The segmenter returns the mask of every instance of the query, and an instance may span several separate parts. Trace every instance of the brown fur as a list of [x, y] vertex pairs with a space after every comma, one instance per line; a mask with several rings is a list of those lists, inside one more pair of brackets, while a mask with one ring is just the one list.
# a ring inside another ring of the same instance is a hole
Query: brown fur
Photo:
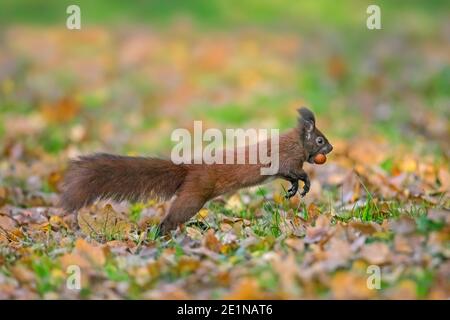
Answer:
[[182, 183], [187, 173], [187, 169], [183, 166], [177, 166], [169, 161], [155, 158], [132, 157], [104, 154], [96, 154], [88, 156], [83, 156], [78, 159], [71, 161], [63, 183], [61, 202], [62, 207], [68, 211], [74, 211], [91, 204], [96, 200], [109, 198], [118, 201], [127, 200], [136, 201], [150, 197], [157, 197], [163, 199], [170, 199]]
[[[279, 151], [279, 170], [275, 176], [261, 175], [260, 170], [263, 164], [188, 164], [176, 165], [170, 161], [155, 158], [131, 157], [103, 154], [96, 154], [89, 156], [84, 156], [72, 161], [64, 180], [61, 204], [67, 211], [74, 211], [91, 204], [96, 200], [110, 198], [117, 201], [127, 200], [136, 201], [152, 197], [167, 199], [176, 196], [167, 215], [160, 225], [160, 229], [163, 234], [173, 229], [193, 216], [209, 200], [223, 194], [233, 192], [239, 189], [260, 184], [274, 177], [286, 179], [292, 183], [292, 187], [288, 192], [288, 197], [295, 195], [298, 188], [298, 179], [306, 182], [302, 195], [309, 191], [309, 179], [302, 167], [305, 161], [312, 162], [313, 157], [318, 153], [327, 153], [331, 151], [332, 147], [320, 131], [315, 128], [315, 120], [313, 115], [309, 110], [302, 108], [300, 112], [301, 116], [298, 127], [280, 136]], [[319, 146], [315, 141], [320, 135], [325, 141]], [[244, 150], [248, 161], [248, 147]], [[243, 150], [235, 150], [235, 154]]]

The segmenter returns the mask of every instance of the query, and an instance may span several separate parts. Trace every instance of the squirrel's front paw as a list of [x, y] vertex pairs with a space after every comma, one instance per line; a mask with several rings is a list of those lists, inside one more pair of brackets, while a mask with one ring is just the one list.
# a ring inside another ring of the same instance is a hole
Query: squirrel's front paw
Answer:
[[298, 189], [291, 187], [293, 188], [288, 189], [288, 190], [285, 196], [286, 199], [290, 199], [291, 198], [297, 193]]
[[300, 194], [301, 197], [304, 197], [309, 191], [310, 190], [309, 187], [304, 187], [302, 192]]

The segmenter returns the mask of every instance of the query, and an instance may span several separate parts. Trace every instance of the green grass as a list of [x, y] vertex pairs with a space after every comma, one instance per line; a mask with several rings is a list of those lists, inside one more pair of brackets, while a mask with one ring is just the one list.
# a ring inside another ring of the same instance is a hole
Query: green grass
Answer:
[[[27, 0], [4, 0], [1, 5], [0, 20], [3, 24], [21, 23], [38, 24], [64, 24], [67, 16], [65, 12], [68, 5], [77, 3], [82, 9], [82, 18], [84, 23], [88, 24], [108, 23], [112, 24], [135, 22], [163, 25], [172, 22], [179, 16], [189, 17], [202, 27], [224, 27], [248, 25], [272, 26], [302, 26], [309, 30], [320, 22], [327, 27], [344, 27], [349, 30], [356, 25], [362, 23], [366, 17], [365, 9], [373, 2], [349, 0], [334, 3], [326, 0], [300, 2], [294, 0], [268, 1], [246, 0], [240, 2], [238, 10], [231, 2], [224, 0], [211, 1], [203, 0], [194, 0], [190, 1], [176, 0], [169, 1], [155, 0], [134, 3], [133, 5], [119, 0], [101, 0], [95, 1], [79, 0], [75, 1], [63, 0], [32, 1]], [[416, 0], [407, 3], [385, 0], [376, 2], [382, 9], [384, 27], [396, 26], [397, 22], [410, 17], [413, 12], [416, 18], [415, 22], [420, 25], [432, 26], [435, 18], [445, 16], [445, 8], [447, 4], [445, 0], [424, 1]]]
[[141, 215], [142, 211], [145, 207], [146, 206], [142, 203], [136, 203], [132, 205], [130, 209], [130, 220], [136, 223], [139, 219]]
[[129, 280], [129, 276], [127, 272], [124, 271], [119, 269], [117, 265], [113, 262], [109, 262], [104, 266], [104, 270], [106, 275], [110, 280], [120, 282]]
[[249, 121], [252, 116], [252, 112], [245, 106], [233, 104], [229, 104], [227, 105], [223, 105], [219, 107], [209, 108], [205, 106], [201, 106], [193, 110], [193, 116], [197, 119], [210, 119], [220, 124], [237, 125], [241, 125]]
[[63, 279], [54, 278], [51, 273], [54, 268], [57, 268], [54, 261], [45, 255], [33, 260], [32, 265], [33, 270], [36, 277], [37, 292], [42, 296], [49, 292], [55, 291], [62, 283]]

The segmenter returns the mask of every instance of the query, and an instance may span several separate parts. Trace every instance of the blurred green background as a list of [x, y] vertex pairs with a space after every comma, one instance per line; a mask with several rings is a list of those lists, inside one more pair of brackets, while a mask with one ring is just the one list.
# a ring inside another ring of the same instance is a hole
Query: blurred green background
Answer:
[[[31, 157], [52, 153], [65, 157], [75, 153], [97, 150], [150, 154], [158, 153], [167, 154], [172, 130], [177, 127], [192, 127], [192, 120], [203, 120], [207, 127], [266, 127], [283, 129], [295, 125], [296, 108], [302, 105], [310, 106], [318, 115], [320, 128], [334, 141], [341, 140], [349, 142], [364, 138], [375, 139], [442, 156], [448, 156], [450, 77], [450, 25], [448, 1], [247, 1], [105, 1], [23, 1], [3, 0], [0, 5], [0, 134], [4, 152], [10, 152], [18, 141]], [[81, 8], [82, 29], [77, 31], [66, 30], [66, 7], [77, 3]], [[368, 30], [366, 7], [375, 3], [381, 7], [382, 30]]]

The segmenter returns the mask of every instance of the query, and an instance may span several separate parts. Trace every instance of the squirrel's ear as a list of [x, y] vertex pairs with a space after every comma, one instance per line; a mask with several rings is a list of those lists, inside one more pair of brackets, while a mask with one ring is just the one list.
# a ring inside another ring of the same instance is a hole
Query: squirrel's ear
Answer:
[[315, 117], [312, 111], [311, 111], [305, 107], [301, 107], [303, 108], [298, 109], [299, 115], [300, 115], [299, 122], [307, 132], [311, 132], [314, 130], [315, 124]]

